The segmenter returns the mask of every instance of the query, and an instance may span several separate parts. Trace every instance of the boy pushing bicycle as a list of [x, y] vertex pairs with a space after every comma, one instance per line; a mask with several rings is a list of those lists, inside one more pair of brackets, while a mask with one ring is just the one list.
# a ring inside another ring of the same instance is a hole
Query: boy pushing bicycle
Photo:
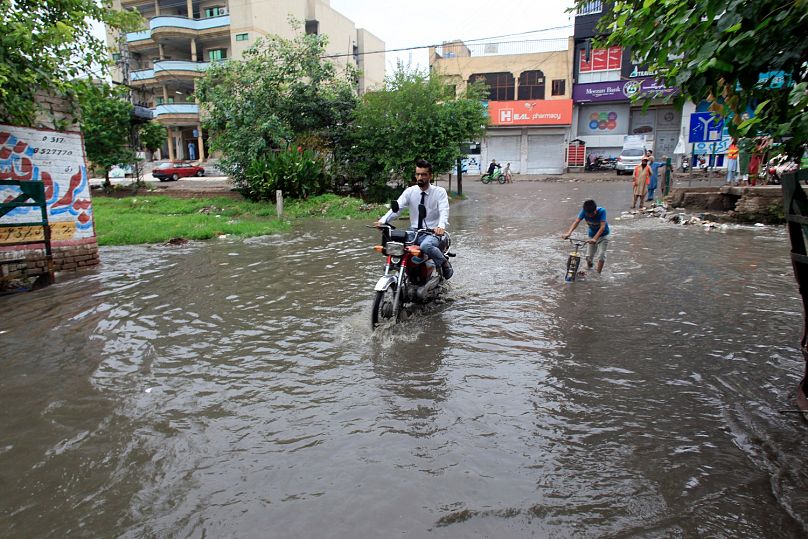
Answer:
[[606, 216], [606, 211], [603, 207], [598, 207], [594, 200], [589, 199], [584, 202], [581, 211], [570, 227], [566, 234], [562, 235], [562, 239], [568, 239], [581, 221], [586, 220], [588, 227], [588, 236], [586, 260], [588, 268], [592, 268], [594, 264], [594, 259], [597, 258], [596, 272], [601, 273], [606, 259], [606, 252], [608, 245], [608, 238], [610, 231]]

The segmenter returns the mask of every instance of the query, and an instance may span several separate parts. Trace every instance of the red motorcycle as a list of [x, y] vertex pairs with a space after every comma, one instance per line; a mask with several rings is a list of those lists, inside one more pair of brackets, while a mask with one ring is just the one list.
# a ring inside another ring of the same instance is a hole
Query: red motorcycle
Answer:
[[[420, 304], [430, 302], [442, 293], [444, 279], [441, 272], [437, 271], [433, 262], [422, 258], [421, 248], [415, 242], [424, 234], [435, 234], [431, 229], [425, 228], [414, 230], [396, 230], [394, 226], [387, 224], [373, 227], [382, 229], [382, 244], [374, 247], [375, 251], [386, 255], [385, 272], [376, 284], [371, 316], [371, 324], [374, 329], [385, 320], [391, 320], [396, 323], [401, 319], [401, 314], [407, 304]], [[452, 241], [447, 231], [440, 238], [440, 248], [446, 257], [456, 256], [448, 251]], [[419, 213], [423, 223], [427, 210], [423, 205], [419, 205]], [[399, 210], [397, 202], [393, 201], [391, 206], [396, 214]]]

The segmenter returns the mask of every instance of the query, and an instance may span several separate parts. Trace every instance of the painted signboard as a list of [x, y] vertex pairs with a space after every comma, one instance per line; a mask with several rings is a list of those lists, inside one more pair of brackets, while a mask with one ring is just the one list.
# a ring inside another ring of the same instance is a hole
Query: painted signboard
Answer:
[[679, 94], [679, 89], [666, 87], [652, 78], [643, 78], [608, 82], [601, 82], [585, 84], [577, 84], [573, 86], [573, 101], [577, 103], [586, 103], [616, 101], [629, 101], [635, 96], [645, 98], [665, 98]]
[[[82, 138], [80, 133], [49, 130], [0, 125], [0, 180], [36, 180], [44, 182], [47, 201], [48, 218], [51, 225], [54, 241], [75, 241], [94, 237], [93, 214]], [[39, 207], [19, 207], [1, 217], [3, 224], [30, 223], [41, 219]], [[20, 194], [19, 187], [3, 185], [0, 189], [0, 201], [14, 198]], [[11, 235], [37, 232], [22, 226], [4, 230]], [[10, 236], [6, 242], [19, 241]], [[0, 245], [4, 242], [0, 237]]]
[[535, 126], [570, 125], [572, 121], [572, 114], [573, 102], [569, 99], [559, 100], [531, 100], [509, 101], [488, 101], [488, 111], [492, 126]]

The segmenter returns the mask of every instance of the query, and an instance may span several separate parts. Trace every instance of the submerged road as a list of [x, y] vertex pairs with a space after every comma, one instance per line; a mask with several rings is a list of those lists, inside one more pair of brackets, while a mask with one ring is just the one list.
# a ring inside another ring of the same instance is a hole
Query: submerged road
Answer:
[[[56, 285], [37, 292], [0, 298], [4, 316], [0, 326], [0, 535], [12, 537], [619, 537], [804, 537], [808, 531], [808, 447], [800, 417], [777, 411], [791, 408], [803, 365], [798, 346], [803, 316], [788, 256], [788, 240], [782, 227], [730, 227], [721, 231], [668, 224], [654, 219], [616, 219], [630, 204], [629, 182], [489, 184], [465, 183], [468, 199], [452, 205], [451, 226], [458, 255], [445, 302], [420, 310], [406, 323], [369, 332], [372, 287], [382, 270], [382, 258], [370, 249], [379, 239], [359, 221], [310, 222], [283, 236], [192, 243], [182, 247], [150, 246], [101, 248], [102, 266], [94, 273], [61, 277]], [[562, 280], [569, 245], [559, 239], [587, 196], [607, 208], [614, 232], [604, 273], [569, 284]]]

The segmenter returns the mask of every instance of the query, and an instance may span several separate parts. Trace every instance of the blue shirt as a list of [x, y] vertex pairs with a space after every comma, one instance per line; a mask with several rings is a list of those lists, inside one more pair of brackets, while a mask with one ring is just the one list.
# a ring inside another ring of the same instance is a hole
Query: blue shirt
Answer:
[[606, 211], [603, 207], [598, 207], [592, 216], [588, 216], [582, 208], [577, 218], [587, 222], [589, 228], [588, 231], [589, 238], [593, 238], [598, 231], [602, 222], [606, 224], [603, 234], [599, 237], [606, 237], [610, 232], [609, 226], [606, 220]]
[[649, 189], [655, 189], [658, 184], [658, 174], [659, 168], [665, 166], [665, 162], [659, 161], [661, 162], [655, 162], [650, 164], [651, 171], [651, 175], [650, 180]]

